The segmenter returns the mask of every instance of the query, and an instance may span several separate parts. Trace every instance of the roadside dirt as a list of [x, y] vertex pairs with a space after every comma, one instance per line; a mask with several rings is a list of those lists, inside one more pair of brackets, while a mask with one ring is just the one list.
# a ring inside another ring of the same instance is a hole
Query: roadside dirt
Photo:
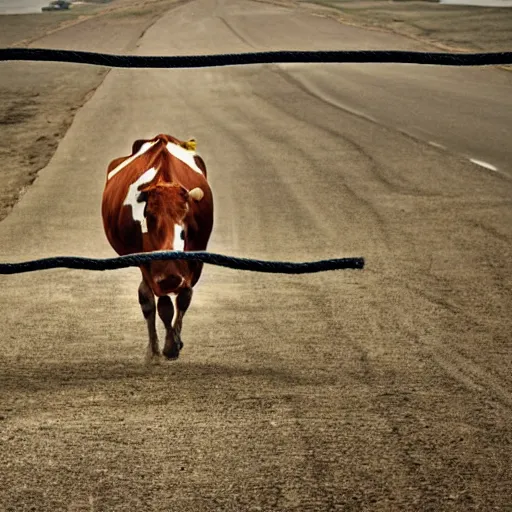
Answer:
[[[101, 83], [110, 69], [99, 67], [90, 67], [71, 64], [9, 61], [0, 63], [0, 127], [2, 131], [0, 142], [0, 154], [3, 164], [1, 172], [2, 186], [0, 193], [0, 221], [7, 216], [12, 207], [36, 178], [38, 171], [46, 166], [72, 122], [76, 112]], [[166, 10], [179, 3], [175, 0], [119, 0], [108, 4], [76, 6], [71, 12], [0, 16], [0, 47], [37, 47], [117, 53], [129, 53], [135, 48], [140, 37]]]
[[493, 52], [511, 50], [512, 19], [512, 8], [506, 8], [442, 5], [438, 3], [429, 1], [408, 1], [390, 2], [376, 1], [364, 2], [347, 2], [343, 7], [343, 16], [359, 25], [377, 26], [404, 35], [450, 50]]
[[453, 51], [497, 52], [511, 50], [512, 16], [512, 8], [485, 7], [441, 4], [430, 0], [421, 1], [353, 0], [321, 0], [297, 1], [293, 0], [294, 4], [322, 15], [333, 17], [344, 23], [376, 30], [384, 30], [409, 37], [444, 50]]

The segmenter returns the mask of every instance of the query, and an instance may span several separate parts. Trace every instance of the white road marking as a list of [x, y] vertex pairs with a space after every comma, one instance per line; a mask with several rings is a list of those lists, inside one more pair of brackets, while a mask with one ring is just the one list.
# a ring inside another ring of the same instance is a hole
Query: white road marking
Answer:
[[446, 147], [441, 144], [437, 143], [433, 141], [428, 141], [428, 144], [437, 148], [446, 149]]
[[151, 168], [141, 175], [134, 183], [130, 185], [127, 195], [122, 205], [130, 205], [132, 208], [132, 216], [134, 220], [140, 222], [142, 233], [147, 233], [147, 224], [144, 215], [145, 202], [137, 202], [137, 198], [141, 192], [137, 188], [143, 184], [150, 182], [156, 175], [158, 171], [154, 168]]
[[[498, 171], [498, 168], [493, 165], [483, 161], [477, 159], [469, 158], [470, 162], [492, 171]], [[446, 150], [447, 148], [441, 144], [437, 143], [433, 141], [428, 141], [428, 144], [437, 148], [444, 149]]]
[[173, 250], [178, 251], [183, 251], [184, 249], [185, 242], [184, 241], [181, 237], [181, 233], [183, 230], [183, 226], [179, 224], [175, 224], [174, 227], [174, 239]]
[[116, 174], [130, 163], [149, 149], [159, 141], [154, 141], [152, 142], [148, 142], [143, 144], [137, 153], [128, 158], [120, 164], [114, 169], [110, 171], [106, 179], [109, 180]]
[[497, 167], [493, 166], [493, 165], [486, 162], [475, 159], [470, 158], [470, 161], [475, 164], [485, 168], [493, 171], [497, 171], [498, 170]]
[[187, 150], [176, 144], [169, 142], [166, 146], [170, 154], [171, 154], [186, 164], [192, 169], [202, 175], [203, 174], [201, 170], [197, 165], [194, 159], [196, 152], [194, 151]]

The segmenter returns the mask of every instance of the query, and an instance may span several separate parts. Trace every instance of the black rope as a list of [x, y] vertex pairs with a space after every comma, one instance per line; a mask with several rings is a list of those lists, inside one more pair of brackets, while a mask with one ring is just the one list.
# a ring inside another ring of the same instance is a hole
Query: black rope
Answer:
[[364, 258], [340, 258], [308, 262], [291, 262], [269, 261], [234, 257], [199, 251], [191, 252], [173, 251], [160, 251], [148, 253], [137, 253], [119, 257], [100, 259], [81, 257], [72, 257], [59, 256], [17, 263], [0, 263], [0, 274], [9, 274], [22, 273], [55, 268], [68, 268], [101, 271], [140, 266], [151, 261], [160, 260], [186, 260], [201, 261], [205, 263], [229, 268], [257, 272], [291, 274], [302, 274], [344, 269], [364, 269]]
[[442, 53], [399, 51], [283, 51], [230, 54], [178, 56], [132, 56], [52, 49], [24, 48], [2, 48], [0, 52], [0, 61], [16, 60], [31, 61], [52, 61], [125, 68], [193, 68], [273, 63], [399, 63], [456, 66], [479, 66], [512, 64], [512, 52], [474, 53]]

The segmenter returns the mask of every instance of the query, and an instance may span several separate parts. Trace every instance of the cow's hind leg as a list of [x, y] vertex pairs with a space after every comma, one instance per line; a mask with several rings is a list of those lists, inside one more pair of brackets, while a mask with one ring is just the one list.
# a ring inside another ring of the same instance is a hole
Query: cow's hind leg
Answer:
[[166, 331], [166, 338], [163, 352], [164, 356], [170, 359], [177, 359], [180, 351], [183, 346], [181, 339], [181, 330], [183, 317], [190, 304], [192, 296], [192, 288], [187, 288], [180, 291], [178, 295], [160, 297], [158, 300], [158, 309], [159, 315], [165, 325]]
[[155, 298], [153, 292], [147, 283], [143, 279], [140, 284], [138, 292], [139, 302], [143, 314], [146, 320], [148, 330], [149, 340], [147, 355], [148, 358], [157, 357], [160, 355], [158, 337], [156, 329], [156, 307]]

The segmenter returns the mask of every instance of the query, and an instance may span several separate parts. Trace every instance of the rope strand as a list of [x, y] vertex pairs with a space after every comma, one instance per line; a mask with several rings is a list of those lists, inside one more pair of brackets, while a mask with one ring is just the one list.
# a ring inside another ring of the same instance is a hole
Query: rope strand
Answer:
[[0, 53], [0, 61], [16, 60], [29, 61], [46, 61], [63, 62], [122, 68], [193, 68], [276, 63], [399, 63], [456, 66], [479, 66], [512, 64], [512, 52], [467, 53], [393, 51], [283, 51], [204, 55], [178, 56], [143, 56], [121, 55], [54, 49], [28, 48], [1, 48]]
[[364, 269], [364, 258], [340, 258], [306, 262], [293, 262], [269, 261], [235, 257], [199, 251], [184, 252], [180, 251], [156, 251], [149, 253], [138, 253], [119, 257], [100, 259], [70, 256], [53, 257], [17, 263], [0, 263], [0, 274], [10, 274], [23, 273], [56, 268], [65, 268], [101, 271], [140, 266], [151, 261], [160, 260], [185, 260], [200, 261], [208, 264], [241, 270], [269, 273], [300, 274], [346, 269]]

